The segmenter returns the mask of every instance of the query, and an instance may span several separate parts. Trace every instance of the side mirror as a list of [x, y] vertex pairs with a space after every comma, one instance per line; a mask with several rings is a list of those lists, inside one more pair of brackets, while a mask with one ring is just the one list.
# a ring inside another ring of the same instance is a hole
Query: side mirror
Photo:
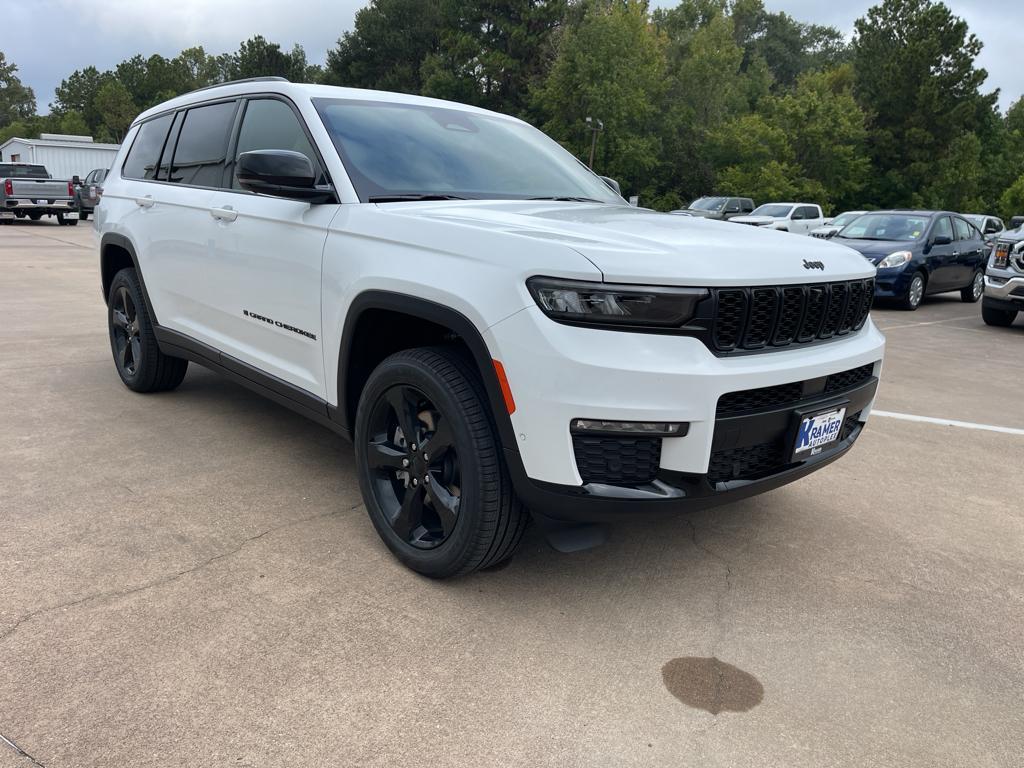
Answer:
[[952, 242], [952, 238], [947, 235], [937, 235], [932, 239], [931, 246], [937, 246], [950, 245]]
[[235, 174], [241, 188], [255, 193], [318, 202], [323, 202], [334, 196], [329, 188], [316, 186], [316, 173], [309, 158], [299, 152], [288, 150], [256, 150], [239, 154], [236, 165]]
[[608, 186], [618, 195], [621, 197], [621, 188], [619, 184], [615, 179], [609, 177], [603, 176], [599, 176], [605, 183]]
[[726, 211], [728, 213], [736, 213], [740, 212], [740, 207], [735, 204], [727, 206]]

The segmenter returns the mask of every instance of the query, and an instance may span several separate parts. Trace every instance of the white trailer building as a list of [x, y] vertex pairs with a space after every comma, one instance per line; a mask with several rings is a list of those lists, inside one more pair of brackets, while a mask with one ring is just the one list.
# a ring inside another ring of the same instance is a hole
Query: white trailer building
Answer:
[[54, 179], [70, 179], [75, 175], [84, 178], [89, 171], [98, 168], [109, 168], [119, 148], [118, 144], [95, 143], [91, 136], [83, 136], [52, 134], [41, 134], [39, 139], [12, 138], [0, 145], [0, 162], [18, 162], [40, 164], [45, 166]]

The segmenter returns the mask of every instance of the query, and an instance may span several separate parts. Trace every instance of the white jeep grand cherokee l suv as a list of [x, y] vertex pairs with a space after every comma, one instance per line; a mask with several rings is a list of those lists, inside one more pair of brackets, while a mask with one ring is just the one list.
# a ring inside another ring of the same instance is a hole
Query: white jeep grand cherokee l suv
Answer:
[[556, 142], [518, 119], [466, 106], [413, 96], [264, 80], [226, 84], [183, 95], [137, 117], [106, 180], [96, 219], [111, 345], [118, 373], [138, 393], [173, 389], [182, 381], [189, 361], [214, 369], [354, 440], [360, 486], [370, 519], [389, 548], [408, 566], [431, 577], [451, 576], [494, 565], [511, 556], [531, 514], [560, 548], [579, 546], [601, 521], [649, 511], [692, 510], [750, 496], [802, 477], [846, 453], [860, 433], [874, 398], [885, 342], [868, 317], [875, 269], [856, 252], [823, 241], [780, 237], [752, 228], [632, 208]]

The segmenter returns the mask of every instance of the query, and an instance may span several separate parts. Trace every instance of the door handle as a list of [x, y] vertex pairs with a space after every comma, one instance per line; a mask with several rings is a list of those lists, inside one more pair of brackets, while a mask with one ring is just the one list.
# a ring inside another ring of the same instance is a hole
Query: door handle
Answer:
[[237, 212], [230, 206], [226, 206], [222, 208], [213, 208], [209, 211], [211, 216], [219, 221], [230, 222], [234, 221], [237, 217]]
[[138, 206], [142, 208], [150, 208], [154, 205], [154, 201], [151, 195], [149, 195], [139, 198], [135, 198], [135, 201]]

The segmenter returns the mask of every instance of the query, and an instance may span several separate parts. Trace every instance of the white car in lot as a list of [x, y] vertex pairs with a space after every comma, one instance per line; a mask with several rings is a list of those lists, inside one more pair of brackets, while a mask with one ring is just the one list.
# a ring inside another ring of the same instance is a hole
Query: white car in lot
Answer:
[[809, 234], [814, 237], [824, 239], [828, 239], [834, 236], [842, 229], [860, 216], [868, 212], [866, 211], [848, 211], [842, 213], [835, 217], [827, 221], [824, 225], [811, 230]]
[[875, 269], [852, 250], [815, 240], [797, 243], [749, 228], [633, 208], [557, 143], [518, 119], [458, 104], [413, 96], [265, 80], [226, 84], [184, 95], [150, 109], [135, 120], [106, 179], [95, 222], [113, 358], [124, 385], [140, 393], [174, 389], [191, 361], [207, 366], [353, 440], [365, 509], [385, 544], [406, 565], [433, 578], [451, 576], [494, 565], [511, 556], [531, 515], [559, 548], [588, 544], [596, 521], [712, 506], [766, 491], [815, 471], [844, 454], [858, 437], [873, 403], [885, 342], [869, 318]]
[[731, 218], [730, 222], [789, 232], [794, 234], [807, 235], [813, 230], [823, 226], [825, 222], [822, 210], [819, 205], [803, 203], [768, 203], [758, 207], [749, 215]]

